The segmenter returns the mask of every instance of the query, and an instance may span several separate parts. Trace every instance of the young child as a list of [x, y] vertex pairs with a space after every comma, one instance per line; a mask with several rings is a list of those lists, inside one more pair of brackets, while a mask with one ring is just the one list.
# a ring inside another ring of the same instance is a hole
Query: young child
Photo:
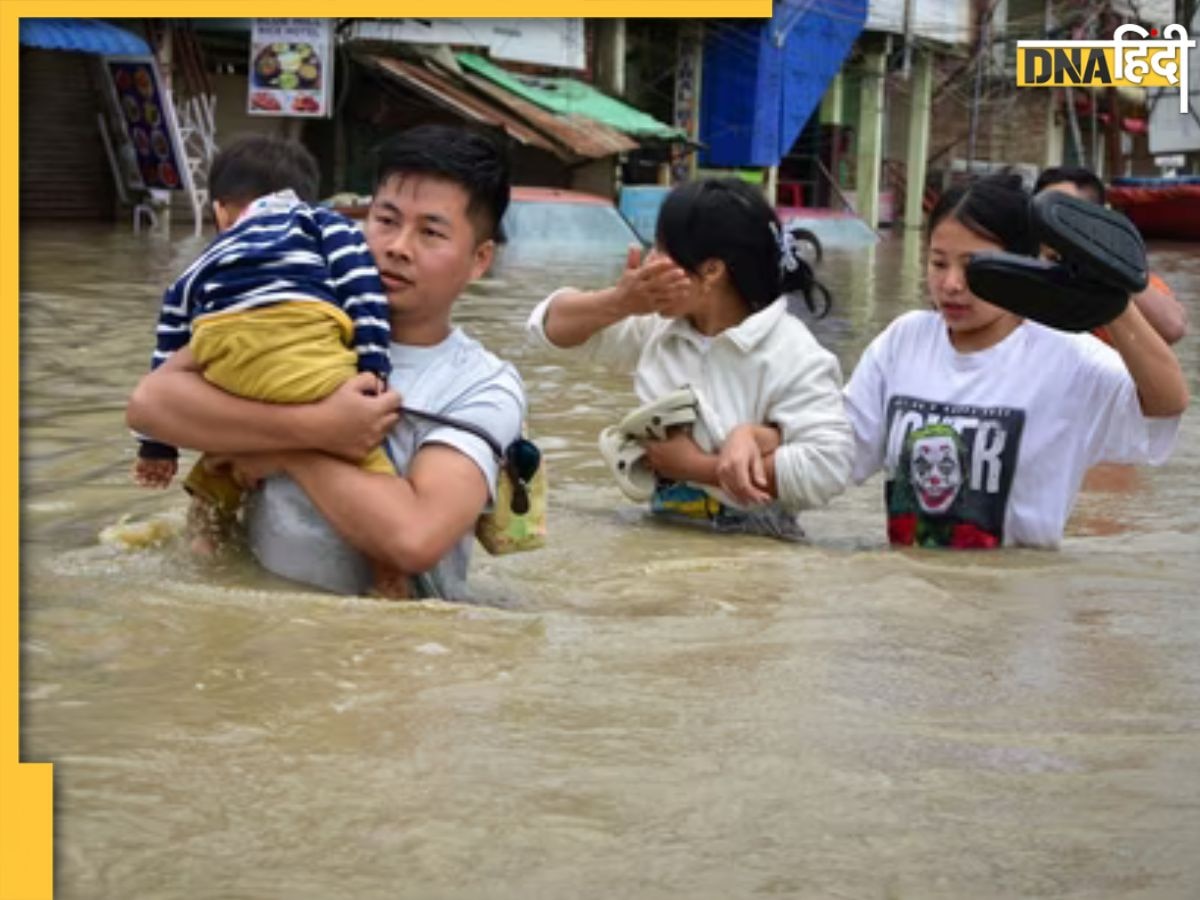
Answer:
[[814, 293], [828, 297], [760, 191], [737, 179], [707, 179], [677, 186], [662, 203], [654, 248], [642, 265], [632, 248], [625, 272], [615, 286], [591, 293], [563, 287], [537, 305], [528, 322], [529, 331], [546, 346], [567, 349], [633, 375], [636, 393], [644, 403], [671, 402], [688, 388], [697, 408], [690, 427], [652, 434], [663, 439], [644, 441], [646, 461], [658, 480], [652, 487], [651, 508], [658, 515], [707, 523], [716, 529], [802, 538], [797, 511], [822, 505], [845, 488], [852, 455], [852, 437], [841, 400], [841, 374], [836, 358], [819, 345], [800, 319], [788, 312], [788, 293], [798, 292], [812, 309]]
[[857, 483], [884, 469], [889, 541], [893, 544], [986, 549], [1003, 545], [1057, 546], [1087, 467], [1099, 461], [1162, 463], [1169, 455], [1188, 396], [1183, 374], [1172, 352], [1132, 302], [1108, 327], [1112, 348], [1086, 334], [1066, 333], [1032, 322], [970, 293], [965, 272], [973, 254], [995, 250], [1035, 257], [1039, 245], [1030, 224], [1029, 198], [1016, 176], [993, 176], [945, 194], [929, 215], [927, 280], [934, 311], [911, 311], [892, 322], [865, 350], [845, 390], [846, 403], [857, 445], [853, 476]]
[[[253, 134], [234, 140], [217, 154], [209, 174], [209, 188], [219, 235], [166, 291], [160, 314], [152, 370], [177, 353], [191, 356], [209, 382], [237, 396], [276, 403], [305, 403], [321, 399], [358, 372], [374, 372], [384, 388], [390, 370], [388, 305], [379, 275], [359, 227], [336, 213], [310, 205], [319, 188], [316, 159], [298, 142]], [[200, 549], [211, 550], [240, 505], [242, 490], [225, 471], [211, 468], [202, 457], [184, 482], [193, 499], [188, 520]], [[177, 471], [177, 448], [142, 436], [134, 469], [135, 480], [144, 486], [166, 487]], [[382, 446], [361, 464], [370, 471], [395, 473]], [[376, 589], [395, 594], [399, 588], [377, 570]]]

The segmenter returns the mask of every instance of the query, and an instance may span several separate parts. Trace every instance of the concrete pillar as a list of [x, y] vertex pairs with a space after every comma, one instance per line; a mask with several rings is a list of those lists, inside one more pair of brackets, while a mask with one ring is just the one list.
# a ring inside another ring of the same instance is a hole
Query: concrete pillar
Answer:
[[834, 183], [828, 184], [817, 183], [813, 196], [805, 199], [806, 205], [841, 208], [835, 200], [841, 185], [838, 181], [840, 176], [842, 135], [845, 122], [845, 87], [843, 74], [840, 70], [832, 81], [823, 98], [820, 110], [820, 123], [828, 128], [828, 137], [830, 142], [829, 163], [829, 176]]
[[886, 50], [880, 49], [866, 52], [863, 64], [857, 143], [856, 201], [858, 214], [872, 230], [878, 228], [880, 207], [879, 198], [881, 178]]
[[[699, 20], [681, 23], [677, 36], [677, 64], [675, 74], [673, 124], [684, 131], [696, 143], [699, 139], [702, 96], [701, 92], [703, 61], [703, 27]], [[677, 183], [694, 178], [697, 166], [697, 153], [675, 145], [672, 151], [672, 182]]]
[[[839, 298], [839, 309], [848, 311], [844, 314], [850, 319], [853, 334], [874, 334], [878, 329], [879, 315], [877, 311], [878, 301], [878, 242], [873, 242], [866, 247], [855, 251], [855, 264], [848, 267], [847, 277], [849, 289], [845, 303]], [[889, 304], [894, 298], [894, 285], [888, 284], [885, 288]]]
[[932, 105], [932, 52], [926, 48], [915, 51], [916, 56], [912, 70], [910, 114], [908, 128], [904, 222], [905, 228], [921, 228], [923, 216], [922, 202], [925, 188]]
[[596, 20], [596, 67], [597, 85], [606, 93], [619, 97], [624, 96], [626, 84], [625, 74], [626, 58], [626, 21], [621, 18]]
[[844, 79], [840, 70], [830, 83], [822, 99], [820, 110], [820, 120], [822, 124], [838, 126], [845, 124], [844, 119]]
[[626, 91], [626, 60], [627, 56], [626, 41], [626, 19], [618, 18], [613, 21], [613, 45], [612, 49], [613, 69], [613, 91], [618, 96], [624, 96]]

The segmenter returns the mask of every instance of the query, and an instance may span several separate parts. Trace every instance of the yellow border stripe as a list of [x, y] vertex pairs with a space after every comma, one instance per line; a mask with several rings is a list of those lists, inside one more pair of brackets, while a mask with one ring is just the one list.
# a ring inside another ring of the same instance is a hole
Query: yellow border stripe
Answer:
[[[198, 18], [244, 18], [255, 13], [264, 16], [327, 17], [330, 10], [328, 0], [297, 0], [293, 2], [248, 4], [243, 0], [207, 0], [203, 2], [167, 2], [163, 0], [117, 0], [101, 3], [96, 0], [47, 0], [43, 4], [21, 0], [0, 0], [3, 6], [27, 17], [159, 17], [170, 15]], [[691, 18], [700, 17], [769, 18], [772, 14], [772, 0], [600, 0], [580, 0], [570, 5], [558, 0], [514, 0], [504, 9], [505, 17], [516, 18], [560, 17], [567, 14], [592, 18], [618, 17], [641, 18]], [[399, 14], [428, 18], [455, 17], [496, 18], [497, 6], [492, 0], [414, 0], [400, 8], [393, 2], [384, 3], [377, 0], [351, 0], [338, 6], [344, 17], [367, 17], [394, 18]]]
[[0, 899], [35, 900], [53, 896], [53, 799], [52, 766], [48, 764], [19, 764], [19, 433], [18, 204], [18, 83], [19, 63], [17, 4], [3, 3], [0, 18], [0, 244], [2, 288], [0, 292], [0, 368], [3, 452], [0, 461], [0, 513], [3, 517], [0, 569], [3, 585], [0, 618]]

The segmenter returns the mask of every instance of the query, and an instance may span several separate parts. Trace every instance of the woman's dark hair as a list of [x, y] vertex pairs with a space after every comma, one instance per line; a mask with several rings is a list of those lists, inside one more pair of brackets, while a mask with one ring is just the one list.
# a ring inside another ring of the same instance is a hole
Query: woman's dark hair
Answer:
[[209, 197], [213, 200], [228, 204], [244, 205], [259, 197], [291, 188], [304, 202], [315, 202], [319, 189], [319, 167], [313, 156], [299, 141], [261, 134], [246, 134], [235, 137], [216, 154], [209, 169], [208, 182]]
[[1077, 166], [1061, 166], [1059, 167], [1050, 167], [1042, 171], [1035, 184], [1033, 193], [1036, 194], [1053, 185], [1063, 183], [1070, 183], [1082, 190], [1095, 192], [1097, 203], [1104, 204], [1106, 197], [1106, 191], [1103, 183], [1097, 175], [1088, 168]]
[[945, 192], [930, 212], [927, 224], [927, 241], [939, 223], [947, 217], [952, 217], [980, 237], [998, 243], [1005, 251], [1025, 255], [1036, 255], [1039, 246], [1030, 223], [1030, 199], [1018, 174], [1000, 173], [981, 178], [967, 186], [954, 187]]
[[474, 225], [477, 240], [481, 242], [497, 236], [500, 221], [509, 205], [510, 193], [510, 167], [505, 145], [478, 130], [442, 125], [422, 125], [405, 130], [383, 144], [376, 151], [375, 189], [393, 176], [422, 175], [443, 179], [459, 185], [468, 195], [467, 213]]
[[813, 244], [820, 259], [820, 245], [815, 236], [801, 229], [791, 230], [792, 240], [785, 240], [778, 218], [759, 189], [737, 178], [713, 178], [684, 183], [673, 189], [663, 201], [656, 228], [656, 245], [687, 272], [696, 273], [703, 262], [713, 258], [724, 262], [735, 289], [753, 313], [766, 307], [783, 294], [800, 294], [811, 312], [824, 317], [832, 301], [828, 290], [818, 282], [798, 246], [801, 241]]

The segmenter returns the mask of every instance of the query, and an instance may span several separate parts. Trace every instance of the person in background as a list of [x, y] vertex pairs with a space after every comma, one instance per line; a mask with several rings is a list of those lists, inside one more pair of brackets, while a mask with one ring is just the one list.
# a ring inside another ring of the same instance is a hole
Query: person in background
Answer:
[[[1151, 272], [1149, 284], [1145, 289], [1131, 298], [1148, 322], [1168, 344], [1175, 344], [1186, 335], [1188, 326], [1187, 311], [1164, 280]], [[1039, 193], [1044, 190], [1055, 190], [1102, 205], [1106, 200], [1104, 185], [1092, 171], [1083, 167], [1064, 166], [1048, 168], [1042, 171], [1035, 184], [1034, 193]], [[1107, 333], [1102, 329], [1097, 329], [1097, 336], [1107, 340]]]

